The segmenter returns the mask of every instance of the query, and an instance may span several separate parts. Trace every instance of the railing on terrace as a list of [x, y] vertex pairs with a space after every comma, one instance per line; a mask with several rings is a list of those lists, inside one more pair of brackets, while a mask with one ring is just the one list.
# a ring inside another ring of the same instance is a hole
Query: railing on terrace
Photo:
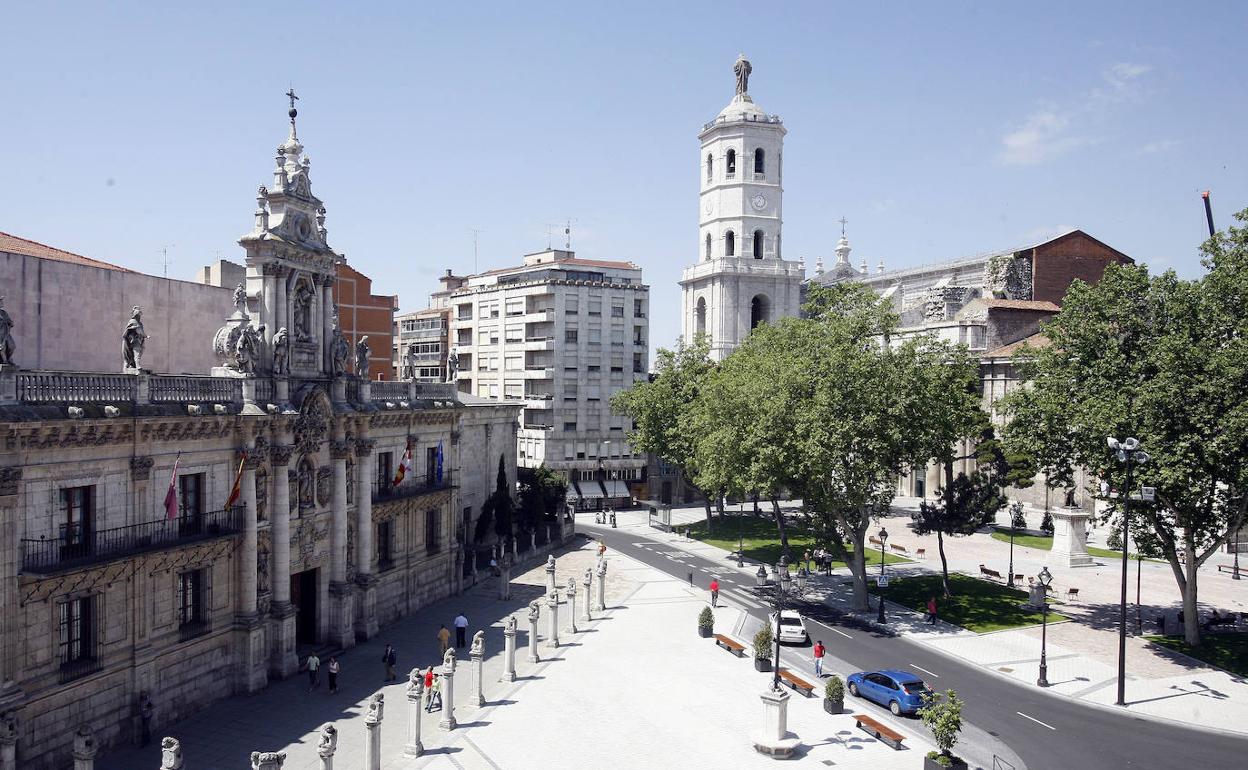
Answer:
[[62, 662], [59, 669], [59, 683], [63, 684], [76, 679], [83, 677], [100, 670], [101, 666], [99, 658], [93, 655], [77, 658], [73, 660]]
[[392, 480], [380, 481], [374, 480], [372, 484], [372, 499], [374, 503], [398, 499], [404, 499], [432, 493], [453, 487], [453, 475], [450, 469], [444, 469], [441, 481], [425, 476], [410, 476], [404, 479], [402, 483], [395, 485]]
[[184, 376], [152, 375], [150, 385], [150, 397], [154, 403], [181, 403], [204, 402], [231, 403], [242, 400], [242, 379], [219, 377]]
[[133, 375], [60, 372], [17, 372], [17, 400], [26, 403], [126, 403], [135, 400], [137, 389], [136, 379]]
[[244, 508], [237, 506], [230, 509], [208, 512], [193, 516], [181, 516], [171, 519], [159, 519], [131, 525], [100, 530], [85, 528], [80, 524], [61, 524], [57, 538], [22, 539], [22, 570], [29, 573], [48, 573], [86, 565], [110, 561], [140, 553], [233, 534], [241, 531]]
[[256, 380], [256, 390], [255, 397], [257, 402], [262, 403], [272, 402], [275, 398], [275, 391], [273, 379], [263, 378]]
[[370, 394], [373, 399], [407, 399], [410, 395], [410, 388], [408, 382], [400, 381], [373, 381], [370, 386]]

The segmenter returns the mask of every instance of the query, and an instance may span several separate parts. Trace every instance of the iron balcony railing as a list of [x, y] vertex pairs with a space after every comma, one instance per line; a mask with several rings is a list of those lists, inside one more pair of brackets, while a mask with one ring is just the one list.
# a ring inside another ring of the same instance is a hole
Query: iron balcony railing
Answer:
[[59, 683], [63, 684], [88, 675], [100, 670], [101, 664], [100, 659], [93, 654], [62, 662], [59, 668]]
[[179, 629], [179, 639], [183, 642], [205, 635], [210, 631], [210, 627], [207, 621], [202, 619], [195, 619], [180, 624]]
[[392, 480], [381, 481], [375, 480], [372, 485], [372, 499], [374, 503], [398, 499], [403, 499], [428, 494], [449, 488], [453, 486], [452, 481], [453, 475], [450, 469], [444, 469], [441, 481], [425, 476], [410, 476], [404, 479], [402, 483], [395, 485]]
[[79, 523], [61, 525], [56, 538], [22, 539], [22, 570], [28, 573], [50, 573], [87, 565], [112, 561], [139, 553], [167, 548], [185, 543], [231, 535], [241, 531], [244, 508], [237, 506], [230, 509], [181, 516], [171, 519], [164, 518], [131, 525], [100, 530], [94, 530]]

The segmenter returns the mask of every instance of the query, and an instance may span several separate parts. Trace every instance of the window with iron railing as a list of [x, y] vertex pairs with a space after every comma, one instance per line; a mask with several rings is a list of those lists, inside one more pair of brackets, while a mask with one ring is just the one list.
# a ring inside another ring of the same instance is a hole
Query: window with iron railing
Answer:
[[436, 509], [426, 511], [425, 534], [426, 554], [435, 554], [441, 550], [441, 527], [440, 512]]
[[377, 521], [375, 538], [379, 573], [393, 568], [394, 564], [393, 545], [393, 520]]
[[92, 595], [63, 600], [58, 605], [58, 648], [61, 676], [59, 681], [64, 682], [92, 673], [100, 667], [96, 653], [96, 630], [95, 621], [96, 597]]
[[205, 634], [208, 630], [207, 617], [205, 609], [205, 569], [199, 569], [178, 574], [177, 595], [180, 639], [184, 641]]

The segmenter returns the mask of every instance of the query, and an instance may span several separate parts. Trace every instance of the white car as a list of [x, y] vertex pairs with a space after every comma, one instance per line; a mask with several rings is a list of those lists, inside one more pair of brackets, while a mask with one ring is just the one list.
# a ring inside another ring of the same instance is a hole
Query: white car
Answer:
[[[779, 640], [783, 643], [796, 643], [803, 644], [809, 641], [802, 616], [796, 610], [784, 610], [780, 612], [779, 625]], [[777, 614], [773, 612], [768, 616], [771, 629], [775, 634], [777, 626]]]

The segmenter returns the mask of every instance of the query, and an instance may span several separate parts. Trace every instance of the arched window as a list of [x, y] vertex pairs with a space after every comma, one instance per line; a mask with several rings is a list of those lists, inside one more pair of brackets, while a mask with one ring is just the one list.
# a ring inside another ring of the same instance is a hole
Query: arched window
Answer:
[[760, 325], [769, 321], [769, 299], [764, 295], [760, 295], [755, 296], [751, 301], [751, 315], [750, 328], [753, 329]]
[[757, 148], [754, 153], [754, 175], [761, 176], [765, 175], [765, 151], [761, 148]]
[[735, 149], [728, 149], [726, 157], [726, 174], [729, 179], [735, 174], [736, 166], [736, 154]]
[[712, 245], [713, 241], [711, 233], [707, 233], [705, 240], [705, 259], [711, 259], [712, 255]]
[[782, 259], [781, 246], [781, 236], [778, 232], [775, 239], [775, 259]]
[[712, 181], [713, 177], [713, 154], [708, 153], [706, 160], [706, 180], [708, 183]]
[[695, 313], [695, 335], [704, 335], [706, 332], [706, 303], [704, 298], [698, 298]]
[[762, 230], [754, 230], [753, 237], [752, 251], [754, 259], [762, 259], [763, 255], [764, 235]]
[[735, 256], [735, 233], [730, 229], [725, 235], [725, 255], [729, 257]]

